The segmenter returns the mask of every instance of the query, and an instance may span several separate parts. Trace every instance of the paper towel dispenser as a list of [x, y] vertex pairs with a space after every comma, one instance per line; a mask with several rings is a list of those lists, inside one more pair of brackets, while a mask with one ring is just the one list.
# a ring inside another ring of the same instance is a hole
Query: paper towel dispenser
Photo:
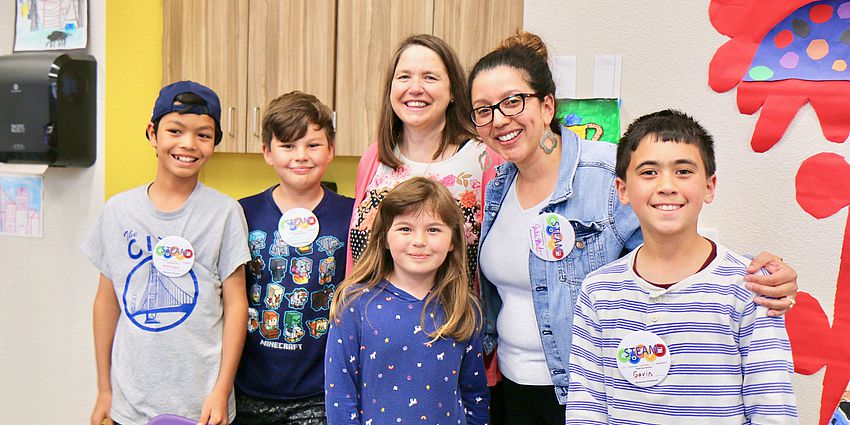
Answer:
[[0, 57], [0, 162], [15, 163], [37, 163], [55, 166], [92, 166], [96, 157], [96, 61], [92, 56], [83, 54], [70, 54], [59, 52], [23, 52]]

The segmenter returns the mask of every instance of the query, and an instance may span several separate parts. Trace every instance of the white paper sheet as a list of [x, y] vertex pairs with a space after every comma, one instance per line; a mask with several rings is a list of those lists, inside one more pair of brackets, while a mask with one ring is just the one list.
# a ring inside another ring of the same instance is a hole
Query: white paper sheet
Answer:
[[553, 76], [556, 86], [556, 98], [576, 98], [576, 56], [571, 56], [555, 56], [553, 59]]
[[593, 93], [593, 98], [620, 98], [620, 87], [622, 67], [622, 55], [596, 55], [594, 58], [594, 70]]

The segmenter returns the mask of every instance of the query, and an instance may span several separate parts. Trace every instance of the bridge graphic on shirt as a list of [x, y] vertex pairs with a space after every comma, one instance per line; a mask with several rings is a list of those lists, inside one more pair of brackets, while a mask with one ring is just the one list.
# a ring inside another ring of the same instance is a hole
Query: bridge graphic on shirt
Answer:
[[156, 324], [160, 323], [157, 319], [157, 313], [167, 313], [178, 312], [187, 313], [191, 312], [194, 306], [193, 301], [194, 297], [182, 289], [168, 277], [162, 274], [150, 263], [150, 270], [148, 280], [140, 302], [137, 303], [137, 298], [134, 293], [133, 300], [130, 304], [129, 314], [133, 316], [145, 314], [145, 324]]

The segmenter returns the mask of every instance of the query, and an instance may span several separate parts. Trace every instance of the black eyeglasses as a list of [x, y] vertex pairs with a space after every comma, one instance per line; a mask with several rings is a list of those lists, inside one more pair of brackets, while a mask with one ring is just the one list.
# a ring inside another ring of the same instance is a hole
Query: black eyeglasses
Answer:
[[514, 116], [524, 111], [526, 98], [531, 97], [543, 98], [545, 96], [534, 93], [518, 93], [508, 97], [493, 105], [474, 108], [471, 113], [471, 118], [475, 126], [480, 127], [488, 125], [493, 121], [495, 110], [499, 110], [506, 117]]

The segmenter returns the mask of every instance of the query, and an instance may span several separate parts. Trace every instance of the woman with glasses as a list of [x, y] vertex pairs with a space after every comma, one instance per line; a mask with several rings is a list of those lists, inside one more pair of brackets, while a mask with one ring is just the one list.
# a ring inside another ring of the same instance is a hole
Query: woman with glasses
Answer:
[[494, 175], [493, 164], [496, 157], [491, 156], [484, 144], [474, 140], [474, 129], [468, 117], [470, 109], [465, 74], [453, 50], [441, 39], [432, 35], [422, 34], [409, 37], [399, 45], [388, 67], [379, 121], [377, 142], [369, 147], [360, 160], [355, 190], [355, 201], [349, 238], [348, 259], [348, 270], [364, 251], [377, 208], [388, 192], [399, 183], [415, 176], [425, 176], [440, 182], [450, 190], [463, 212], [468, 250], [470, 282], [475, 275], [477, 255], [477, 245], [482, 215], [483, 192], [487, 182]]
[[[563, 424], [568, 384], [568, 368], [573, 309], [582, 281], [588, 273], [628, 252], [642, 242], [639, 224], [631, 208], [620, 204], [615, 189], [615, 144], [584, 141], [555, 121], [555, 85], [548, 67], [546, 47], [537, 35], [521, 33], [504, 41], [501, 46], [478, 61], [468, 77], [472, 108], [471, 117], [481, 139], [508, 162], [499, 168], [497, 176], [487, 185], [480, 242], [479, 275], [484, 314], [485, 352], [494, 354], [502, 379], [492, 391], [491, 412], [493, 424]], [[793, 296], [796, 292], [796, 273], [775, 256], [763, 253], [749, 267], [765, 266], [774, 274], [752, 279], [769, 286], [757, 285], [754, 290], [760, 294], [775, 297]], [[771, 314], [783, 314], [792, 304], [789, 298], [773, 300], [757, 298], [758, 302], [774, 310]], [[552, 222], [552, 212], [561, 216]], [[547, 231], [552, 237], [539, 237]]]

